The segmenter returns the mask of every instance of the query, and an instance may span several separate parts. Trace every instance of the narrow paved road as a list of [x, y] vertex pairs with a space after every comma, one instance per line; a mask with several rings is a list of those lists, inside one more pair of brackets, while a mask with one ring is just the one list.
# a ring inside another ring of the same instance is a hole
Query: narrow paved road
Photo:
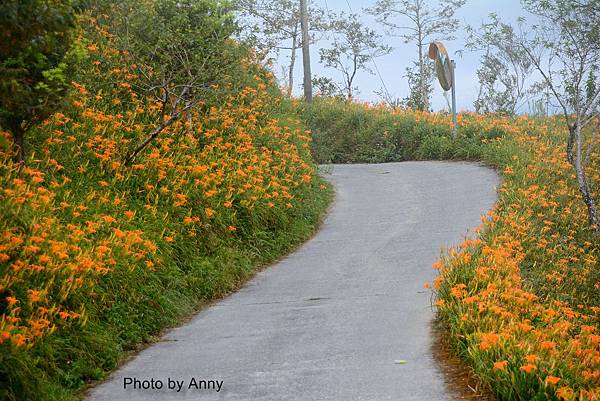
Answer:
[[[335, 186], [337, 194], [334, 206], [319, 233], [294, 253], [260, 273], [241, 290], [198, 314], [185, 326], [172, 330], [158, 343], [145, 350], [115, 373], [108, 381], [92, 390], [89, 399], [97, 401], [180, 400], [365, 401], [423, 401], [452, 400], [458, 398], [447, 391], [443, 376], [431, 354], [430, 324], [433, 317], [429, 291], [423, 290], [423, 283], [434, 278], [435, 272], [431, 267], [443, 245], [458, 243], [470, 228], [480, 225], [480, 216], [493, 205], [498, 178], [491, 170], [470, 163], [407, 162], [375, 165], [336, 165], [327, 177]], [[148, 380], [162, 380], [162, 389], [135, 389], [133, 379]], [[169, 378], [183, 382], [181, 392], [167, 389]]]

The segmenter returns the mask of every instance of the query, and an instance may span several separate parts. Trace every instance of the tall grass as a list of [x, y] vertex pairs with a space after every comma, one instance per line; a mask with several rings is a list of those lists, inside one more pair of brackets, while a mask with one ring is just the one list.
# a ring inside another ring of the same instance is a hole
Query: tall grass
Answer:
[[460, 134], [457, 140], [452, 140], [452, 131], [447, 116], [416, 112], [407, 112], [357, 103], [324, 98], [316, 98], [313, 107], [300, 106], [301, 112], [307, 124], [313, 131], [313, 155], [318, 163], [356, 163], [360, 162], [373, 163], [412, 160], [445, 160], [449, 159], [480, 160], [483, 156], [485, 145], [482, 139], [493, 140], [504, 135], [503, 127], [498, 125], [477, 127], [470, 124], [461, 124]]

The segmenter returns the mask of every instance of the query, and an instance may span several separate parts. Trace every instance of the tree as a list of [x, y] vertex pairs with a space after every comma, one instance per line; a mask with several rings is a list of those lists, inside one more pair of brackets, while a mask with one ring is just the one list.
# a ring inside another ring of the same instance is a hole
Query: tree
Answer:
[[320, 60], [325, 66], [334, 68], [343, 74], [343, 79], [341, 88], [348, 98], [352, 99], [354, 87], [353, 83], [356, 76], [357, 72], [361, 70], [373, 73], [368, 66], [368, 62], [375, 58], [386, 54], [390, 52], [391, 48], [379, 42], [380, 37], [371, 29], [363, 25], [356, 14], [351, 14], [347, 17], [342, 14], [333, 22], [334, 35], [332, 43], [330, 48], [322, 48], [319, 50], [320, 56]]
[[312, 80], [312, 85], [317, 89], [317, 96], [326, 97], [344, 98], [344, 93], [334, 81], [332, 78], [326, 77], [319, 77], [315, 76]]
[[406, 68], [405, 77], [407, 80], [409, 88], [409, 95], [402, 100], [403, 106], [415, 110], [430, 110], [430, 97], [433, 89], [434, 71], [434, 64], [429, 59], [420, 63], [412, 61], [412, 66]]
[[[286, 73], [287, 95], [291, 96], [294, 85], [294, 71], [297, 58], [297, 51], [302, 48], [302, 41], [300, 11], [300, 4], [298, 0], [236, 0], [234, 5], [245, 21], [242, 26], [244, 36], [250, 45], [257, 47], [266, 53], [286, 51], [290, 54], [288, 67]], [[325, 11], [309, 2], [308, 12], [309, 26], [311, 34], [311, 44], [319, 39], [319, 34], [328, 30], [330, 25], [325, 16]]]
[[598, 83], [600, 64], [600, 26], [597, 22], [598, 0], [557, 0], [550, 2], [546, 0], [522, 0], [526, 9], [537, 16], [539, 20], [526, 35], [511, 38], [511, 47], [518, 47], [528, 58], [541, 77], [562, 112], [568, 132], [566, 150], [568, 160], [575, 170], [579, 190], [587, 208], [589, 222], [596, 233], [600, 232], [600, 224], [596, 202], [592, 193], [587, 170], [593, 147], [598, 140], [598, 128], [590, 126], [600, 117], [600, 87]]
[[418, 57], [413, 67], [407, 69], [407, 77], [412, 91], [407, 101], [421, 111], [429, 108], [431, 92], [431, 76], [433, 69], [424, 48], [433, 40], [450, 40], [454, 38], [452, 34], [459, 27], [459, 22], [454, 16], [455, 12], [465, 4], [466, 0], [440, 0], [437, 7], [430, 7], [425, 0], [377, 0], [374, 6], [366, 10], [376, 17], [377, 21], [383, 24], [387, 29], [389, 34], [402, 38], [405, 44], [415, 42], [418, 52]]
[[16, 162], [23, 164], [25, 159], [25, 149], [24, 136], [31, 127], [52, 113], [63, 104], [64, 95], [68, 87], [68, 65], [65, 58], [70, 44], [70, 30], [74, 26], [76, 7], [70, 0], [7, 0], [0, 4], [0, 86], [0, 125], [12, 132]]
[[466, 29], [468, 35], [466, 47], [473, 51], [485, 51], [480, 67], [477, 71], [480, 88], [477, 99], [474, 104], [476, 112], [480, 113], [499, 112], [513, 115], [524, 101], [527, 94], [527, 81], [531, 76], [534, 67], [528, 57], [516, 43], [520, 40], [517, 36], [523, 36], [524, 32], [520, 29], [516, 31], [512, 26], [501, 22], [496, 14], [490, 14], [490, 22], [484, 23], [478, 30], [468, 25]]
[[214, 91], [214, 87], [228, 70], [240, 62], [234, 52], [236, 48], [229, 39], [236, 29], [230, 10], [224, 2], [213, 0], [153, 0], [146, 6], [140, 7], [137, 0], [130, 0], [109, 4], [111, 11], [107, 16], [111, 29], [115, 34], [116, 47], [127, 56], [132, 75], [137, 77], [131, 84], [132, 88], [143, 96], [155, 99], [162, 107], [154, 129], [142, 140], [129, 151], [125, 159], [125, 165], [130, 164], [140, 152], [162, 132], [196, 107]]

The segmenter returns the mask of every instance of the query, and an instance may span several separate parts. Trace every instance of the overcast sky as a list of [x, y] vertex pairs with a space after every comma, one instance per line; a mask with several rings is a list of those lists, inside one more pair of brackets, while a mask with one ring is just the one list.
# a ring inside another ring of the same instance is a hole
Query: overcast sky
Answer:
[[[350, 10], [363, 16], [364, 22], [383, 36], [382, 41], [393, 47], [393, 51], [388, 55], [375, 59], [376, 64], [391, 96], [401, 98], [407, 96], [408, 90], [405, 74], [405, 68], [409, 66], [412, 60], [417, 60], [417, 49], [415, 44], [404, 44], [400, 38], [385, 35], [384, 29], [370, 16], [363, 12], [364, 9], [373, 5], [376, 0], [314, 0], [316, 4], [333, 12], [349, 12]], [[457, 98], [457, 110], [472, 110], [478, 89], [476, 71], [479, 66], [481, 53], [464, 52], [462, 58], [454, 55], [454, 51], [464, 49], [465, 32], [462, 28], [456, 33], [457, 40], [444, 42], [451, 56], [456, 60]], [[514, 23], [519, 16], [527, 16], [521, 5], [519, 0], [467, 0], [466, 5], [458, 11], [456, 15], [463, 27], [467, 25], [478, 26], [485, 21], [490, 13], [497, 13], [503, 20]], [[381, 81], [377, 75], [372, 75], [361, 71], [355, 81], [359, 89], [357, 97], [361, 100], [377, 101], [378, 97], [374, 92], [382, 87]], [[335, 70], [323, 67], [319, 62], [319, 55], [318, 50], [320, 46], [326, 46], [327, 42], [314, 44], [311, 49], [312, 73], [319, 76], [338, 77]], [[436, 79], [434, 83], [434, 94], [432, 100], [433, 109], [437, 111], [446, 107], [446, 101], [443, 96], [443, 92]], [[299, 58], [295, 75], [296, 87], [294, 93], [301, 96], [302, 69], [301, 52], [298, 53]], [[278, 63], [288, 62], [289, 53], [282, 53], [279, 58]], [[281, 76], [281, 66], [276, 66], [277, 75]], [[430, 4], [436, 4], [437, 0], [429, 0]]]

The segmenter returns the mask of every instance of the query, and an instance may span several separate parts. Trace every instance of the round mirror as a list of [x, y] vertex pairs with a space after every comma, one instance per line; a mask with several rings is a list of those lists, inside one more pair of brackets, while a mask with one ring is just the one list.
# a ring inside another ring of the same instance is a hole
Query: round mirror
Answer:
[[431, 42], [429, 49], [429, 58], [435, 61], [435, 71], [441, 86], [446, 91], [450, 90], [452, 86], [451, 67], [451, 61], [447, 52], [444, 46], [441, 42]]

